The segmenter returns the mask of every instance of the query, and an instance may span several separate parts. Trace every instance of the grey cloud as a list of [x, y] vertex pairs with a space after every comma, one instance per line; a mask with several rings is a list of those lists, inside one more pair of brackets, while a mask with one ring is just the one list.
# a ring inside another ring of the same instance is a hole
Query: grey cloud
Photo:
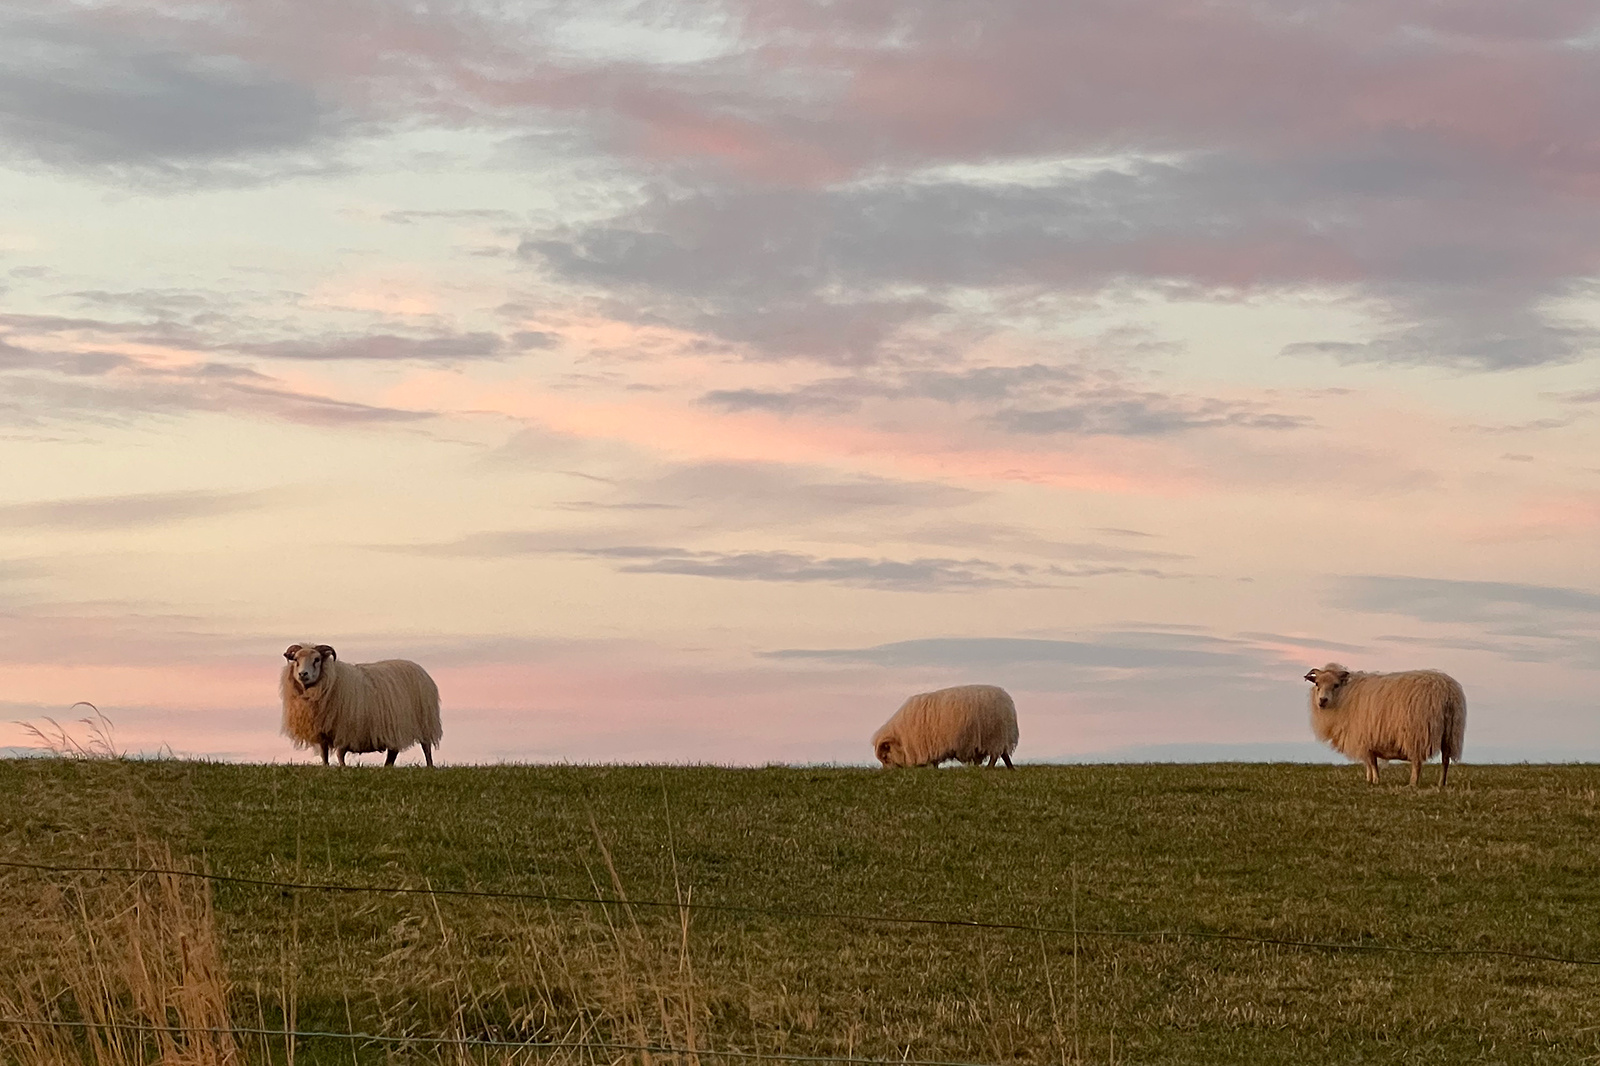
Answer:
[[[946, 521], [916, 529], [906, 535], [907, 540], [922, 543], [991, 549], [1037, 558], [1069, 559], [1078, 561], [1151, 564], [1181, 561], [1192, 557], [1178, 553], [1095, 542], [1051, 540], [1019, 528], [989, 523]], [[1176, 576], [1149, 568], [1136, 571], [1147, 576]]]
[[[1002, 587], [1039, 585], [1034, 568], [1003, 567], [980, 560], [922, 559], [903, 561], [857, 557], [821, 557], [784, 551], [734, 552], [664, 552], [654, 557], [624, 549], [620, 557], [637, 559], [618, 567], [622, 572], [670, 574], [753, 581], [835, 584], [880, 590], [929, 592]], [[605, 549], [583, 554], [611, 557]]]
[[486, 208], [481, 209], [433, 210], [402, 210], [386, 212], [381, 216], [384, 221], [404, 225], [433, 221], [499, 223], [508, 224], [520, 221], [521, 217], [514, 212], [501, 209]]
[[12, 527], [26, 527], [76, 531], [121, 530], [133, 527], [158, 525], [243, 511], [262, 506], [267, 494], [254, 492], [223, 492], [198, 490], [51, 500], [0, 505], [0, 524]]
[[852, 376], [827, 378], [788, 390], [715, 390], [702, 395], [701, 404], [729, 411], [760, 409], [787, 414], [806, 410], [833, 413], [849, 413], [869, 399], [910, 400], [924, 399], [950, 403], [977, 403], [1025, 397], [1035, 398], [1070, 395], [1076, 387], [1099, 376], [1080, 366], [1036, 364], [980, 367], [957, 371], [919, 370], [874, 373], [867, 369]]
[[[0, 424], [35, 427], [75, 419], [102, 425], [126, 424], [144, 417], [200, 411], [237, 412], [314, 425], [370, 425], [411, 422], [433, 417], [433, 412], [397, 409], [337, 399], [292, 389], [272, 377], [245, 366], [214, 358], [185, 365], [148, 364], [120, 353], [74, 350], [75, 344], [52, 340], [54, 334], [107, 335], [123, 342], [152, 343], [199, 352], [227, 347], [204, 337], [189, 326], [176, 322], [132, 323], [67, 316], [0, 314]], [[494, 334], [467, 334], [415, 342], [402, 340], [390, 351], [415, 353], [417, 358], [445, 359], [500, 343]], [[183, 292], [79, 294], [107, 304], [209, 306], [210, 300], [189, 301]], [[385, 337], [352, 342], [344, 350], [331, 342], [311, 342], [326, 359], [343, 350], [352, 358], [382, 349]], [[36, 338], [26, 344], [14, 342], [19, 335]]]
[[411, 360], [436, 362], [496, 358], [504, 352], [504, 341], [494, 333], [475, 332], [420, 338], [403, 337], [388, 334], [281, 341], [235, 345], [233, 350], [275, 358], [325, 361], [340, 360]]
[[1020, 666], [1047, 666], [1141, 671], [1170, 670], [1255, 670], [1282, 660], [1248, 643], [1194, 634], [1162, 632], [1148, 633], [1127, 631], [1098, 634], [1091, 641], [997, 637], [915, 639], [862, 648], [786, 649], [765, 653], [771, 658], [850, 662], [899, 667], [942, 667], [984, 669]]
[[949, 508], [982, 500], [984, 493], [936, 482], [899, 480], [868, 476], [833, 477], [801, 467], [754, 463], [701, 463], [676, 466], [654, 476], [631, 481], [625, 490], [635, 498], [665, 500], [725, 515], [730, 520], [742, 515], [762, 520], [794, 520], [814, 516], [831, 517], [866, 511], [912, 511], [927, 508]]
[[39, 426], [74, 419], [92, 424], [123, 425], [146, 418], [202, 411], [238, 413], [318, 426], [347, 426], [403, 424], [432, 418], [433, 412], [382, 407], [294, 391], [266, 376], [226, 363], [208, 363], [181, 369], [155, 369], [134, 363], [95, 377], [61, 378], [15, 374], [5, 377], [5, 390], [0, 396], [0, 424]]
[[[0, 328], [11, 334], [49, 334], [65, 332], [83, 332], [110, 336], [130, 342], [168, 345], [190, 348], [204, 347], [204, 338], [191, 324], [180, 322], [160, 314], [153, 314], [150, 321], [138, 322], [118, 321], [85, 317], [0, 313]], [[127, 294], [126, 303], [141, 298]]]
[[1272, 644], [1286, 644], [1332, 652], [1338, 652], [1352, 654], [1364, 654], [1370, 652], [1370, 647], [1330, 641], [1322, 638], [1297, 636], [1265, 632], [1247, 632], [1236, 634], [1241, 638], [1253, 641]]
[[[1194, 286], [1200, 292], [1333, 286], [1356, 289], [1386, 304], [1396, 326], [1373, 340], [1356, 343], [1309, 340], [1288, 347], [1290, 354], [1324, 354], [1348, 361], [1399, 361], [1494, 369], [1567, 361], [1589, 352], [1600, 335], [1587, 326], [1550, 317], [1544, 302], [1600, 268], [1600, 221], [1504, 186], [1505, 173], [1486, 170], [1436, 138], [1421, 134], [1334, 145], [1265, 157], [1219, 147], [1177, 159], [1060, 176], [1051, 183], [878, 182], [811, 190], [732, 187], [658, 198], [605, 222], [526, 238], [518, 251], [565, 278], [633, 297], [636, 307], [774, 355], [807, 354], [852, 363], [871, 362], [902, 325], [957, 313], [953, 290], [1092, 292], [1127, 283]], [[796, 345], [784, 339], [797, 313], [822, 323], [860, 314], [872, 326], [848, 344], [836, 336]]]
[[[987, 424], [1010, 433], [1033, 435], [1068, 433], [1084, 435], [1157, 436], [1199, 429], [1230, 427], [1275, 430], [1299, 429], [1313, 424], [1309, 417], [1272, 412], [1256, 404], [1131, 389], [1107, 371], [1093, 372], [1082, 366], [1030, 364], [945, 371], [875, 372], [869, 368], [850, 378], [829, 378], [787, 390], [716, 390], [703, 394], [699, 403], [725, 411], [763, 410], [786, 415], [805, 411], [837, 415], [857, 411], [866, 400], [930, 400], [956, 405], [986, 405], [1015, 400], [1030, 406], [1002, 405], [983, 419]], [[1071, 401], [1040, 407], [1057, 398]]]
[[1118, 436], [1157, 436], [1204, 428], [1234, 427], [1279, 430], [1296, 429], [1311, 425], [1311, 418], [1262, 411], [1254, 405], [1232, 404], [1218, 400], [1187, 401], [1150, 394], [1119, 396], [1115, 394], [1079, 403], [1040, 410], [1005, 409], [989, 417], [990, 424], [1010, 432], [1031, 435], [1064, 433]]
[[[939, 482], [842, 475], [832, 471], [778, 463], [705, 462], [668, 465], [625, 478], [586, 478], [596, 486], [593, 498], [567, 501], [565, 508], [601, 511], [655, 511], [664, 515], [652, 520], [649, 529], [620, 534], [620, 540], [662, 537], [669, 517], [678, 536], [697, 535], [707, 530], [792, 529], [807, 523], [824, 523], [832, 536], [840, 532], [840, 523], [870, 514], [875, 523], [930, 510], [945, 511], [977, 503], [986, 497], [983, 492]], [[530, 441], [542, 462], [555, 463], [575, 445], [568, 440]]]
[[[1434, 320], [1384, 333], [1367, 342], [1310, 341], [1286, 345], [1282, 353], [1291, 356], [1327, 356], [1342, 364], [1385, 363], [1448, 365], [1471, 369], [1502, 370], [1576, 361], [1600, 349], [1600, 330], [1579, 323], [1554, 320], [1547, 314], [1524, 306], [1508, 306], [1496, 313], [1492, 305], [1473, 308], [1448, 306], [1450, 302], [1427, 296], [1416, 301], [1418, 309], [1438, 315]], [[1529, 293], [1529, 305], [1553, 293]]]
[[793, 583], [822, 583], [891, 591], [941, 591], [1005, 587], [1033, 587], [1057, 581], [1067, 573], [1055, 567], [1005, 566], [978, 559], [921, 558], [905, 561], [864, 557], [825, 557], [789, 551], [707, 551], [644, 545], [595, 546], [573, 543], [570, 535], [551, 532], [501, 532], [474, 534], [446, 544], [382, 546], [383, 550], [463, 558], [502, 558], [520, 555], [559, 555], [608, 561], [620, 573], [681, 575], [732, 580]]
[[518, 350], [524, 351], [536, 349], [548, 349], [557, 346], [560, 341], [560, 334], [543, 331], [531, 331], [526, 330], [514, 332], [511, 336], [511, 341]]
[[1396, 576], [1358, 576], [1343, 579], [1335, 589], [1335, 605], [1355, 610], [1404, 616], [1426, 623], [1468, 628], [1476, 633], [1402, 634], [1380, 638], [1388, 642], [1446, 649], [1489, 652], [1514, 661], [1567, 664], [1589, 669], [1600, 669], [1600, 594], [1578, 589], [1500, 582], [1464, 581]]
[[1338, 590], [1337, 604], [1351, 609], [1404, 615], [1428, 622], [1477, 622], [1504, 623], [1549, 614], [1589, 617], [1600, 625], [1600, 594], [1577, 589], [1497, 582], [1436, 579], [1400, 576], [1359, 576], [1343, 579]]
[[0, 23], [0, 139], [53, 165], [78, 168], [127, 167], [165, 176], [239, 178], [244, 172], [226, 165], [315, 148], [338, 129], [338, 115], [308, 87], [289, 82], [232, 57], [185, 54], [127, 36], [67, 24], [12, 18]]
[[824, 395], [808, 394], [806, 390], [775, 391], [751, 389], [713, 390], [703, 394], [699, 402], [706, 406], [733, 413], [756, 410], [788, 415], [808, 411], [836, 414], [850, 413], [860, 407], [860, 401]]
[[447, 543], [373, 546], [377, 550], [463, 559], [498, 559], [526, 555], [555, 555], [602, 560], [621, 573], [671, 574], [731, 580], [794, 583], [822, 583], [881, 590], [925, 592], [1010, 587], [1054, 587], [1073, 580], [1115, 575], [1160, 576], [1153, 570], [1105, 564], [1056, 565], [1004, 564], [977, 558], [922, 557], [906, 560], [853, 556], [822, 556], [799, 552], [759, 550], [737, 551], [701, 550], [650, 545], [581, 543], [573, 534], [559, 531], [503, 531], [472, 534]]

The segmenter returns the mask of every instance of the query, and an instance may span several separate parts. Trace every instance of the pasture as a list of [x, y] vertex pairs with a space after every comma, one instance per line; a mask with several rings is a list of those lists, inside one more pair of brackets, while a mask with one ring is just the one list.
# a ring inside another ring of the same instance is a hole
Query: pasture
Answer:
[[[1459, 766], [1446, 793], [1405, 788], [1400, 767], [1369, 788], [1359, 767], [1254, 764], [1025, 766], [1017, 770], [506, 766], [397, 770], [41, 759], [0, 762], [0, 860], [59, 866], [171, 866], [259, 882], [415, 888], [411, 893], [340, 892], [225, 881], [0, 868], [8, 935], [0, 941], [0, 1013], [65, 1018], [195, 1018], [181, 998], [206, 982], [223, 1000], [227, 1028], [620, 1046], [543, 1049], [238, 1035], [239, 1062], [266, 1063], [745, 1061], [726, 1052], [994, 1063], [1572, 1063], [1600, 1058], [1600, 968], [1522, 956], [1600, 957], [1600, 766]], [[59, 1028], [46, 1037], [0, 1026], [7, 1063], [93, 1062], [83, 1029]], [[121, 1030], [122, 1063], [156, 1046], [160, 1036]], [[903, 923], [889, 919], [971, 919], [1027, 929]], [[1348, 949], [1188, 936], [1197, 933], [1343, 945]], [[697, 1056], [633, 1051], [631, 1045], [694, 1047]], [[166, 975], [179, 991], [138, 991]]]

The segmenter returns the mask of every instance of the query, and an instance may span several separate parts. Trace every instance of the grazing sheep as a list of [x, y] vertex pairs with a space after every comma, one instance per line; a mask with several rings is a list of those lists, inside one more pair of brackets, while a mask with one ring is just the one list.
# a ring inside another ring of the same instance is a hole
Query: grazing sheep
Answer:
[[963, 685], [910, 696], [872, 738], [874, 753], [884, 767], [935, 765], [952, 758], [975, 766], [987, 758], [990, 767], [1002, 758], [1008, 768], [1013, 768], [1011, 756], [1019, 739], [1014, 701], [1004, 689], [990, 685]]
[[330, 748], [336, 751], [342, 767], [347, 753], [387, 752], [386, 766], [393, 765], [400, 750], [420, 742], [428, 767], [433, 765], [432, 749], [442, 738], [437, 685], [421, 666], [404, 659], [351, 665], [338, 660], [334, 647], [324, 644], [293, 644], [283, 653], [287, 662], [281, 674], [280, 689], [283, 705], [283, 732], [299, 747], [319, 747], [324, 766], [328, 764]]
[[1405, 760], [1411, 764], [1410, 785], [1419, 784], [1421, 765], [1437, 753], [1443, 759], [1439, 787], [1445, 786], [1451, 761], [1461, 757], [1466, 713], [1464, 690], [1453, 678], [1438, 670], [1420, 670], [1386, 674], [1350, 671], [1336, 662], [1321, 669], [1311, 669], [1304, 677], [1313, 684], [1310, 702], [1313, 729], [1317, 737], [1348, 757], [1365, 763], [1368, 783], [1378, 782], [1378, 760]]

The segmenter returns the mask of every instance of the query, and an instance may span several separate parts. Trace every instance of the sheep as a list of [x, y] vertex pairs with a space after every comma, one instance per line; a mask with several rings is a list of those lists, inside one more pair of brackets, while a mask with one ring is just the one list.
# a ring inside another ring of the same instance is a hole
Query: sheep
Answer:
[[990, 767], [1003, 758], [1007, 769], [1014, 769], [1011, 758], [1019, 738], [1014, 700], [1003, 688], [990, 685], [965, 685], [912, 695], [872, 737], [873, 753], [884, 767], [935, 765], [952, 758], [975, 766], [987, 758]]
[[1410, 785], [1419, 785], [1421, 766], [1436, 753], [1441, 755], [1440, 789], [1445, 787], [1451, 762], [1461, 758], [1467, 703], [1459, 682], [1437, 669], [1390, 673], [1352, 672], [1336, 662], [1322, 668], [1309, 670], [1304, 679], [1314, 684], [1309, 697], [1312, 723], [1316, 736], [1344, 755], [1365, 764], [1368, 783], [1378, 782], [1378, 760], [1406, 760], [1411, 764]]
[[310, 642], [293, 644], [283, 653], [287, 662], [280, 677], [280, 690], [283, 706], [283, 732], [299, 747], [319, 747], [323, 764], [328, 766], [330, 749], [336, 750], [340, 766], [344, 766], [346, 753], [388, 752], [384, 766], [392, 766], [401, 750], [420, 742], [427, 765], [433, 767], [432, 749], [442, 738], [437, 685], [422, 667], [405, 659], [353, 664], [339, 661], [334, 647]]

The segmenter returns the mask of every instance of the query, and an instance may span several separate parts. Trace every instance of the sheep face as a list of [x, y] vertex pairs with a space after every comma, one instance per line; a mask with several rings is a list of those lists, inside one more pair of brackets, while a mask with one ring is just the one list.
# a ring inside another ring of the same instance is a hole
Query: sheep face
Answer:
[[1313, 684], [1312, 703], [1317, 709], [1326, 709], [1333, 703], [1339, 689], [1348, 680], [1350, 673], [1347, 669], [1336, 663], [1330, 663], [1325, 668], [1309, 670], [1304, 679]]
[[883, 738], [876, 744], [875, 755], [885, 769], [898, 765], [895, 750], [898, 743], [892, 738]]
[[291, 665], [293, 675], [302, 688], [311, 688], [319, 682], [325, 672], [325, 664], [334, 661], [337, 657], [335, 649], [328, 645], [304, 645], [296, 644], [291, 646], [284, 652], [284, 657]]

